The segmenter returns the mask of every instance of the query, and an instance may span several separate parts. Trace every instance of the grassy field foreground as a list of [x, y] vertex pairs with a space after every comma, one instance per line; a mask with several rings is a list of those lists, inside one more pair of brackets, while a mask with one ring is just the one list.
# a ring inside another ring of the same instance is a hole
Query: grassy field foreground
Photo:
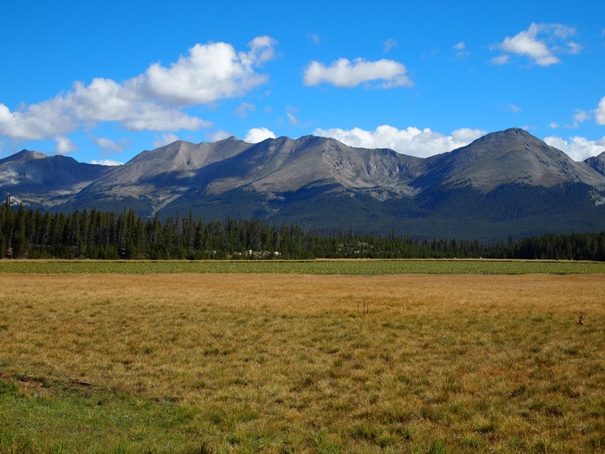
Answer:
[[[405, 275], [355, 276], [234, 274], [108, 275], [29, 275], [0, 273], [0, 452], [427, 452], [605, 452], [605, 275], [525, 275], [515, 276], [461, 275]], [[580, 312], [586, 318], [583, 326], [576, 324]]]

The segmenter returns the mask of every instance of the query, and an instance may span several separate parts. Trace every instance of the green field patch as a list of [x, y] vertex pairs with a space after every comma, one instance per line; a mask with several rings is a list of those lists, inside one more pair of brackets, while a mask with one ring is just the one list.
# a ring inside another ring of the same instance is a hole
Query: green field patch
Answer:
[[193, 407], [169, 401], [142, 400], [127, 392], [113, 389], [101, 389], [68, 381], [49, 380], [36, 377], [17, 376], [9, 378], [0, 376], [0, 453], [88, 452], [199, 452], [204, 445], [203, 428], [195, 424], [196, 415], [200, 412]]
[[533, 274], [605, 274], [605, 262], [535, 261], [455, 260], [319, 260], [297, 261], [148, 261], [36, 260], [2, 260], [0, 264], [0, 273], [43, 274], [159, 274], [204, 273], [247, 274], [251, 273], [268, 274], [311, 274], [374, 275], [397, 274], [498, 274], [510, 275]]

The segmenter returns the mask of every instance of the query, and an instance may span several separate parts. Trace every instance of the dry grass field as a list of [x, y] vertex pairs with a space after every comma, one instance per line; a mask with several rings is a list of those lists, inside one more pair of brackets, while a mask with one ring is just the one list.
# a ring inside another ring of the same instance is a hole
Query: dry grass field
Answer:
[[[294, 452], [605, 452], [605, 275], [401, 275], [367, 276], [256, 274], [71, 275], [0, 274], [0, 453], [25, 452]], [[576, 323], [582, 313], [585, 325]]]

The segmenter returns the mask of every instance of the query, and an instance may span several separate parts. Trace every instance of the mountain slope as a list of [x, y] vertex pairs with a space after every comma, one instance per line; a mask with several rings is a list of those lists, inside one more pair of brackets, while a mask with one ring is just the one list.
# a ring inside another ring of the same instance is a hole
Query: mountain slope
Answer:
[[111, 205], [116, 201], [121, 202], [117, 205], [138, 205], [139, 209], [150, 215], [191, 187], [194, 183], [199, 169], [227, 159], [251, 146], [251, 145], [233, 138], [224, 140], [212, 143], [202, 143], [198, 145], [189, 142], [179, 141], [151, 151], [144, 151], [125, 164], [116, 168], [111, 174], [90, 184], [76, 197], [72, 204], [74, 207], [87, 206], [94, 201], [100, 206]]
[[597, 156], [591, 157], [585, 160], [584, 162], [597, 172], [602, 175], [605, 176], [605, 152], [603, 152]]
[[349, 147], [333, 139], [309, 136], [294, 140], [283, 137], [273, 140], [269, 139], [253, 146], [217, 167], [210, 176], [207, 171], [203, 176], [211, 180], [207, 186], [211, 193], [218, 193], [238, 187], [249, 185], [259, 192], [269, 194], [289, 192], [312, 186], [330, 186], [337, 185], [343, 189], [369, 189], [373, 188], [390, 189], [396, 192], [410, 192], [407, 183], [414, 175], [412, 170], [420, 164], [420, 159], [399, 154], [390, 150], [368, 150]]
[[25, 151], [0, 161], [0, 192], [33, 205], [63, 211], [90, 208], [115, 211], [133, 207], [141, 216], [177, 216], [191, 213], [205, 219], [254, 218], [277, 222], [287, 221], [314, 228], [352, 227], [370, 232], [395, 232], [403, 234], [485, 239], [552, 232], [605, 230], [605, 154], [576, 163], [564, 153], [544, 143], [525, 131], [514, 128], [484, 136], [467, 146], [425, 159], [408, 156], [385, 149], [365, 149], [350, 147], [334, 139], [309, 136], [293, 139], [282, 137], [252, 144], [232, 138], [212, 143], [195, 144], [181, 141], [153, 150], [143, 152], [124, 165], [113, 168], [78, 163], [71, 158], [52, 157]]
[[188, 193], [187, 199], [209, 195], [216, 195], [238, 188], [243, 188], [260, 193], [270, 199], [308, 187], [320, 187], [329, 192], [353, 190], [365, 191], [382, 200], [390, 195], [411, 195], [415, 192], [407, 183], [416, 176], [415, 169], [422, 163], [421, 159], [402, 155], [390, 150], [366, 150], [349, 147], [333, 139], [307, 136], [294, 140], [284, 137], [266, 140], [257, 144], [250, 144], [233, 138], [209, 144], [205, 143], [197, 145], [180, 141], [159, 149], [142, 153], [104, 178], [90, 185], [74, 200], [74, 206], [89, 205], [93, 199], [100, 204], [114, 200], [122, 204], [127, 203], [144, 204], [146, 212], [155, 213]]
[[427, 171], [414, 182], [414, 186], [425, 187], [432, 186], [436, 184], [457, 187], [471, 186], [484, 192], [488, 192], [503, 184], [514, 183], [548, 187], [571, 182], [581, 182], [601, 189], [605, 188], [602, 176], [585, 163], [577, 163], [562, 151], [548, 145], [522, 129], [514, 128], [500, 132], [489, 134], [478, 139], [469, 145], [447, 153], [427, 158], [425, 165]]
[[4, 199], [10, 197], [29, 204], [47, 206], [59, 205], [64, 203], [80, 192], [83, 188], [109, 174], [114, 169], [106, 166], [79, 163], [72, 158], [63, 156], [48, 156], [41, 153], [24, 150], [0, 161], [0, 196]]

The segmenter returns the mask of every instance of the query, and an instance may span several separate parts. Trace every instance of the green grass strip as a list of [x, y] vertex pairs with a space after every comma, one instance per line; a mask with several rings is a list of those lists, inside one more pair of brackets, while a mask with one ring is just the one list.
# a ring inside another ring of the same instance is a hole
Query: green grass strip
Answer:
[[138, 399], [134, 396], [121, 392], [91, 389], [74, 389], [78, 385], [63, 386], [59, 383], [46, 382], [43, 388], [49, 391], [41, 397], [20, 393], [15, 382], [0, 378], [0, 453], [113, 453], [166, 453], [170, 452], [185, 453], [202, 452], [203, 440], [206, 435], [193, 418], [200, 411], [192, 407], [172, 402], [158, 402]]
[[0, 264], [0, 273], [41, 274], [138, 274], [217, 273], [308, 274], [375, 275], [392, 274], [507, 274], [511, 275], [524, 274], [605, 274], [605, 262], [531, 261], [450, 260], [360, 260], [278, 261], [89, 261], [60, 261], [30, 260], [21, 261], [3, 260]]

